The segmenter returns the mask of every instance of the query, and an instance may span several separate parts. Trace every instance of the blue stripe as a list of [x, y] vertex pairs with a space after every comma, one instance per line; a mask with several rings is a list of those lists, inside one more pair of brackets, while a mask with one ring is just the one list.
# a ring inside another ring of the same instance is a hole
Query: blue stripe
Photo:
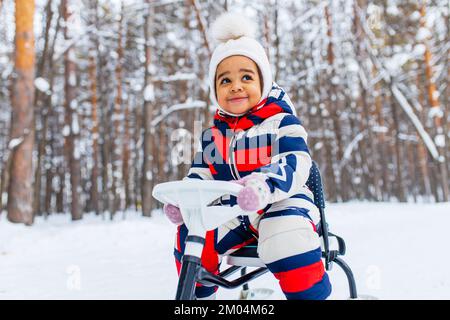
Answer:
[[228, 206], [232, 206], [230, 207], [237, 205], [237, 197], [231, 195], [229, 199], [222, 199], [221, 197], [219, 201], [221, 205]]
[[220, 241], [216, 243], [216, 250], [219, 254], [223, 254], [224, 253], [233, 247], [240, 244], [253, 238], [253, 236], [249, 231], [245, 230], [244, 226], [240, 225], [234, 229], [230, 230]]
[[320, 281], [310, 288], [306, 290], [300, 292], [294, 293], [289, 293], [283, 292], [288, 300], [324, 300], [331, 294], [332, 288], [328, 275], [325, 273], [321, 281]]
[[281, 120], [280, 124], [279, 128], [280, 128], [291, 125], [301, 125], [301, 122], [296, 116], [292, 115], [287, 115]]
[[181, 263], [181, 260], [183, 255], [176, 249], [174, 249], [174, 255], [176, 260]]
[[277, 145], [279, 154], [281, 154], [287, 152], [296, 152], [301, 151], [309, 153], [309, 150], [305, 141], [302, 137], [298, 137], [285, 136], [281, 138], [277, 141]]
[[195, 173], [192, 173], [190, 174], [186, 177], [193, 179], [198, 179], [203, 180], [199, 175]]
[[178, 235], [180, 244], [181, 253], [183, 254], [185, 250], [185, 241], [188, 234], [188, 230], [185, 224], [183, 224], [179, 227], [179, 231]]
[[303, 267], [308, 266], [321, 260], [321, 250], [319, 246], [317, 249], [282, 259], [276, 261], [271, 263], [267, 264], [268, 269], [273, 273], [276, 273], [289, 271]]
[[[285, 170], [286, 174], [286, 181], [281, 180], [274, 177], [270, 177], [267, 181], [272, 192], [275, 187], [287, 193], [289, 192], [292, 186], [294, 170], [297, 165], [297, 159], [295, 155], [291, 154], [285, 157], [286, 163], [282, 165]], [[273, 163], [269, 165], [261, 167], [260, 171], [264, 173], [271, 172], [269, 173], [274, 173], [278, 175], [283, 176], [281, 167], [281, 163], [282, 159], [280, 159], [277, 163]], [[269, 185], [273, 183], [273, 186]]]
[[284, 210], [271, 212], [267, 212], [263, 215], [262, 219], [272, 218], [276, 217], [285, 216], [301, 216], [306, 218], [312, 221], [308, 213], [309, 211], [308, 209], [302, 208], [291, 207], [291, 208]]
[[311, 198], [304, 194], [298, 194], [291, 196], [291, 198], [298, 199], [302, 199], [306, 200], [315, 205], [314, 201]]

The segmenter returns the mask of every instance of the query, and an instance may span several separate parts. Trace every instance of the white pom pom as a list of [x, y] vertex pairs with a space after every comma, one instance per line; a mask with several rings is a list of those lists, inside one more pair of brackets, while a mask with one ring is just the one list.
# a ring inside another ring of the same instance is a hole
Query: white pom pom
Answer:
[[217, 41], [222, 42], [226, 42], [231, 39], [237, 39], [244, 36], [255, 38], [256, 31], [256, 27], [254, 23], [248, 18], [242, 15], [235, 12], [226, 12], [218, 17], [212, 25], [211, 30], [211, 34], [213, 38]]

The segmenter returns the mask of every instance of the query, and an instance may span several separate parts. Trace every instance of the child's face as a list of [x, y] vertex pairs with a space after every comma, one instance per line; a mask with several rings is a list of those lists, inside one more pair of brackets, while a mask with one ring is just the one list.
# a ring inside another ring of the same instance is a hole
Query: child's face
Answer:
[[220, 62], [217, 68], [215, 82], [217, 99], [220, 106], [226, 111], [236, 114], [244, 113], [259, 103], [261, 96], [261, 85], [258, 70], [255, 62], [249, 58], [242, 56], [230, 56]]

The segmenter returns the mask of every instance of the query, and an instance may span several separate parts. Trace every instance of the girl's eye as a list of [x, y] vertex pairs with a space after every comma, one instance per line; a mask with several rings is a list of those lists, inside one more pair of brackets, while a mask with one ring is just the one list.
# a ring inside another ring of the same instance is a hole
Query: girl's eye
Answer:
[[220, 82], [220, 84], [224, 84], [229, 82], [229, 79], [227, 78], [223, 78]]
[[252, 80], [252, 77], [249, 75], [244, 75], [243, 78], [245, 80]]

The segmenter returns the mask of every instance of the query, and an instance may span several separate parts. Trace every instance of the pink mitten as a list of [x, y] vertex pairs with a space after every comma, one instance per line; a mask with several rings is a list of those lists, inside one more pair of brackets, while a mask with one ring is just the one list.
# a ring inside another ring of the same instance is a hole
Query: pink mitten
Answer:
[[237, 202], [241, 209], [245, 211], [254, 211], [265, 208], [269, 202], [270, 192], [269, 186], [267, 184], [264, 176], [256, 174], [252, 174], [235, 182], [244, 186], [244, 187], [239, 193], [237, 197]]
[[173, 223], [177, 225], [181, 225], [183, 223], [183, 219], [179, 208], [171, 204], [165, 204], [163, 208], [163, 211], [166, 215], [169, 220]]

